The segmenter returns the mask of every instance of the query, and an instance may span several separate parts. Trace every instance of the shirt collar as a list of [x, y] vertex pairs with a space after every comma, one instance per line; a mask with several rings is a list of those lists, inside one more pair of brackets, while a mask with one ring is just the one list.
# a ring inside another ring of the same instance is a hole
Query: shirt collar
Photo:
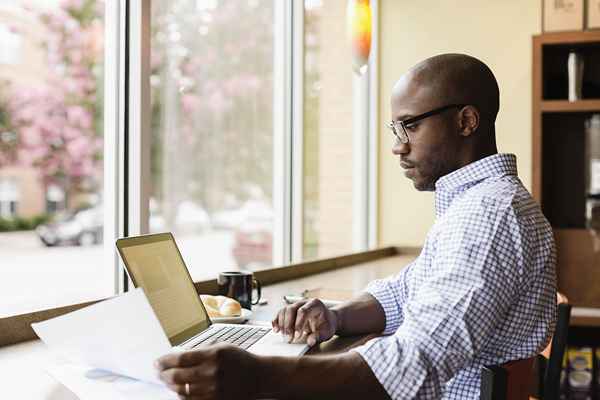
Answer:
[[469, 164], [438, 179], [435, 185], [436, 216], [440, 218], [451, 204], [454, 198], [472, 186], [481, 181], [494, 176], [517, 175], [516, 155], [512, 154], [495, 154]]

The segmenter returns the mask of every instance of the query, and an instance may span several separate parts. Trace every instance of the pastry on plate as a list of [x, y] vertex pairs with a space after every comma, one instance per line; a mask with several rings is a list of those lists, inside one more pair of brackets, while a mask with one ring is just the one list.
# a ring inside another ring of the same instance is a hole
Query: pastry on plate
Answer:
[[208, 314], [210, 318], [217, 317], [236, 317], [241, 315], [241, 306], [239, 302], [233, 299], [223, 296], [215, 296], [202, 294], [200, 297], [206, 309]]

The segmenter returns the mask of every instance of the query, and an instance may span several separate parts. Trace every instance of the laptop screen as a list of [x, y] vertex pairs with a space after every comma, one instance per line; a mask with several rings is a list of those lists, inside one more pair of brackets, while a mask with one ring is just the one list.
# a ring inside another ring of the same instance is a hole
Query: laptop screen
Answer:
[[210, 320], [196, 291], [186, 266], [171, 234], [166, 233], [121, 239], [117, 240], [117, 247], [135, 286], [143, 288], [154, 311], [172, 345], [179, 345], [211, 325]]

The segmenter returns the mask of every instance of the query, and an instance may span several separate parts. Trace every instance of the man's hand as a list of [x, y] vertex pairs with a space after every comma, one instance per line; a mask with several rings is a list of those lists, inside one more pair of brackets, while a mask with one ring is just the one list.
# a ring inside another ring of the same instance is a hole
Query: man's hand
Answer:
[[[190, 351], [168, 354], [158, 359], [155, 364], [159, 372], [160, 379], [166, 383], [168, 387], [180, 395], [181, 399], [236, 399], [255, 398], [258, 389], [257, 385], [258, 379], [256, 366], [257, 362], [256, 356], [237, 347], [226, 344], [216, 344]], [[185, 390], [188, 383], [189, 393]]]
[[330, 310], [319, 299], [310, 299], [301, 301], [285, 307], [279, 311], [277, 315], [272, 321], [273, 331], [280, 332], [287, 336], [289, 341], [301, 342], [305, 342], [311, 346], [329, 339], [335, 334], [339, 323], [338, 316], [334, 311]]

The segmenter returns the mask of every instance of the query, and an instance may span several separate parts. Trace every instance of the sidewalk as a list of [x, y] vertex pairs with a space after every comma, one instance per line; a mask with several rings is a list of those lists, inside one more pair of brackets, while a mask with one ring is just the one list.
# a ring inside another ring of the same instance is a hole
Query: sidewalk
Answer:
[[0, 232], [0, 251], [8, 249], [18, 251], [26, 251], [38, 249], [44, 249], [46, 248], [40, 240], [35, 232], [36, 231], [18, 231], [14, 232]]
[[[105, 262], [104, 245], [86, 246], [66, 246], [46, 247], [39, 239], [34, 231], [22, 232], [0, 233], [0, 272], [3, 276], [0, 280], [0, 317], [17, 314], [105, 297], [114, 294], [114, 270], [111, 263]], [[212, 232], [202, 235], [194, 235], [178, 237], [177, 242], [193, 280], [214, 278], [219, 271], [237, 269], [231, 250], [234, 235], [230, 232]]]

